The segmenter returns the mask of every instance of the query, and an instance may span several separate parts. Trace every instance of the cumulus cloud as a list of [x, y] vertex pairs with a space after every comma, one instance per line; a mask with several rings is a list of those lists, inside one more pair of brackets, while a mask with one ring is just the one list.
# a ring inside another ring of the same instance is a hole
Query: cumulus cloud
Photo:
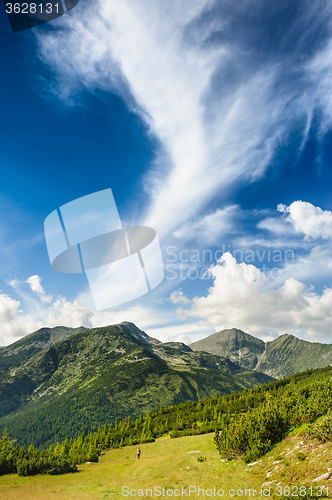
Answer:
[[175, 304], [181, 303], [184, 304], [190, 303], [190, 301], [183, 293], [182, 289], [177, 289], [179, 290], [174, 290], [171, 294], [168, 300], [172, 303]]
[[83, 326], [88, 326], [92, 327], [91, 319], [93, 315], [93, 311], [84, 307], [77, 299], [70, 301], [63, 297], [58, 297], [53, 303], [47, 312], [46, 325], [51, 326], [63, 325], [72, 327]]
[[296, 232], [304, 234], [307, 240], [321, 238], [326, 240], [332, 238], [332, 212], [327, 210], [323, 210], [319, 207], [308, 202], [300, 201], [294, 201], [289, 207], [282, 204], [278, 204], [278, 210], [288, 215], [287, 219], [293, 226]]
[[[161, 316], [160, 311], [147, 307], [137, 306], [111, 309], [97, 312], [94, 307], [91, 295], [88, 291], [81, 293], [77, 298], [70, 300], [62, 296], [57, 297], [50, 302], [36, 300], [32, 294], [25, 291], [23, 284], [15, 279], [8, 283], [13, 289], [20, 300], [14, 299], [10, 295], [0, 294], [1, 343], [7, 345], [42, 327], [52, 327], [62, 325], [72, 327], [84, 326], [90, 328], [120, 323], [126, 321], [135, 323], [141, 329], [161, 327], [173, 319], [173, 313], [164, 312]], [[39, 279], [30, 280], [34, 287], [41, 291], [39, 287]], [[30, 290], [35, 291], [31, 286]], [[182, 332], [177, 331], [176, 335]]]
[[37, 320], [30, 315], [24, 315], [23, 311], [20, 308], [20, 302], [6, 294], [0, 294], [0, 310], [1, 332], [1, 344], [8, 344], [29, 333], [42, 326], [42, 322]]
[[44, 289], [42, 285], [41, 284], [41, 279], [38, 275], [34, 275], [30, 277], [29, 277], [26, 282], [28, 283], [32, 291], [36, 292], [39, 296], [42, 302], [45, 303], [50, 303], [52, 300], [52, 296], [46, 294]]
[[239, 264], [230, 253], [225, 253], [216, 265], [209, 269], [214, 282], [207, 295], [195, 298], [190, 311], [186, 311], [187, 315], [200, 318], [204, 324], [216, 327], [221, 325], [225, 328], [238, 328], [254, 335], [260, 336], [275, 335], [287, 332], [302, 336], [307, 333], [312, 340], [331, 341], [332, 323], [332, 288], [325, 288], [321, 294], [316, 293], [312, 288], [293, 278], [288, 279], [276, 289], [271, 288], [274, 281], [265, 276], [261, 270], [252, 265], [244, 263]]
[[20, 303], [20, 302], [12, 298], [5, 294], [0, 294], [0, 320], [3, 322], [7, 322], [12, 320], [16, 317]]

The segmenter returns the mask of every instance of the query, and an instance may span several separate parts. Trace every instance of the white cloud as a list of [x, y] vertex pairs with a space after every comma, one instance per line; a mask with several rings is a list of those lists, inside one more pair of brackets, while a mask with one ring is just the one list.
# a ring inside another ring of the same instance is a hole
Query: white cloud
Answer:
[[186, 239], [184, 240], [193, 239], [203, 241], [208, 244], [213, 244], [223, 235], [235, 232], [236, 225], [238, 221], [235, 219], [240, 217], [240, 208], [237, 204], [219, 209], [212, 213], [199, 218], [195, 221], [186, 223], [174, 233], [177, 238]]
[[188, 345], [192, 343], [192, 340], [190, 336], [186, 335], [179, 335], [179, 336], [175, 338], [175, 342], [180, 342], [185, 344]]
[[20, 302], [12, 298], [5, 294], [0, 294], [0, 321], [5, 322], [11, 321], [16, 317], [20, 303]]
[[[133, 322], [141, 329], [164, 325], [174, 317], [173, 313], [165, 313], [161, 315], [160, 311], [142, 306], [135, 306], [122, 308], [115, 308], [97, 312], [94, 308], [91, 294], [87, 292], [81, 294], [73, 300], [60, 296], [48, 303], [37, 300], [22, 287], [22, 283], [13, 279], [9, 284], [20, 298], [20, 301], [4, 294], [0, 294], [0, 314], [2, 342], [7, 345], [42, 327], [52, 327], [62, 325], [72, 327], [84, 326], [89, 328], [121, 323], [125, 321]], [[35, 279], [31, 282], [38, 288], [39, 280]]]
[[332, 288], [326, 288], [320, 295], [303, 283], [293, 278], [288, 279], [276, 289], [269, 288], [274, 284], [264, 276], [263, 272], [254, 266], [243, 263], [238, 264], [232, 255], [226, 252], [216, 265], [211, 267], [210, 271], [214, 281], [213, 285], [206, 296], [194, 298], [191, 310], [186, 314], [202, 319], [202, 325], [221, 326], [229, 328], [238, 328], [254, 335], [262, 336], [289, 333], [301, 336], [308, 334], [312, 340], [332, 341]]
[[190, 301], [183, 293], [182, 289], [177, 289], [179, 290], [174, 290], [171, 294], [168, 300], [172, 303], [175, 304], [181, 303], [184, 304], [190, 303]]
[[[269, 217], [256, 224], [259, 229], [265, 229], [279, 236], [294, 236], [294, 229], [287, 219], [280, 219]], [[281, 205], [278, 205], [278, 210], [282, 210], [280, 209]]]
[[34, 275], [30, 277], [29, 277], [26, 282], [28, 283], [32, 291], [36, 292], [39, 296], [42, 302], [44, 303], [48, 303], [52, 302], [52, 296], [50, 295], [46, 295], [45, 291], [42, 285], [41, 284], [41, 279], [38, 275]]
[[[130, 108], [140, 115], [160, 144], [160, 150], [152, 169], [145, 179], [145, 187], [150, 196], [145, 223], [155, 228], [160, 236], [168, 235], [173, 231], [190, 235], [195, 226], [185, 225], [204, 209], [217, 193], [226, 193], [235, 182], [248, 183], [260, 178], [269, 166], [277, 150], [287, 139], [293, 129], [302, 130], [303, 140], [298, 149], [303, 149], [315, 107], [326, 106], [318, 97], [331, 87], [332, 73], [328, 68], [330, 53], [325, 56], [303, 57], [296, 67], [297, 86], [293, 82], [295, 74], [290, 74], [292, 85], [287, 85], [287, 75], [293, 71], [293, 62], [279, 55], [267, 57], [263, 64], [257, 64], [261, 49], [249, 48], [245, 39], [238, 37], [236, 44], [232, 38], [214, 37], [214, 43], [208, 43], [217, 30], [224, 29], [225, 20], [213, 10], [214, 15], [206, 16], [198, 22], [199, 17], [218, 4], [210, 0], [170, 0], [166, 2], [118, 0], [99, 0], [75, 12], [75, 16], [64, 16], [60, 22], [62, 28], [38, 34], [41, 59], [55, 71], [59, 86], [52, 84], [52, 89], [64, 100], [75, 95], [75, 91], [84, 87], [92, 91], [99, 89], [120, 93], [126, 100]], [[306, 38], [316, 28], [318, 12], [322, 16], [323, 9], [307, 3], [299, 15], [296, 26], [301, 22], [306, 28], [299, 44], [305, 46]], [[227, 16], [237, 18], [237, 2], [227, 9]], [[328, 5], [324, 9], [324, 18], [328, 19], [331, 13]], [[323, 74], [324, 86], [315, 86]], [[253, 9], [249, 1], [246, 8]], [[230, 86], [227, 76], [233, 80]]]
[[300, 201], [294, 201], [289, 207], [282, 204], [278, 204], [278, 210], [289, 215], [287, 218], [293, 225], [296, 232], [304, 234], [306, 239], [308, 240], [320, 238], [325, 239], [330, 239], [332, 236], [332, 212], [327, 210], [323, 210], [319, 207], [315, 206], [308, 202]]
[[20, 309], [20, 301], [14, 299], [8, 295], [4, 294], [0, 294], [0, 305], [1, 337], [1, 343], [6, 345], [29, 333], [42, 326], [42, 322], [34, 319], [31, 315], [24, 315], [22, 310]]
[[71, 327], [84, 326], [93, 327], [91, 320], [93, 315], [93, 311], [84, 307], [77, 299], [70, 301], [62, 297], [58, 297], [53, 303], [47, 311], [47, 316], [44, 324], [50, 327], [59, 325], [63, 325]]
[[186, 344], [194, 342], [200, 340], [210, 334], [211, 334], [211, 328], [206, 325], [200, 325], [196, 322], [187, 322], [176, 325], [167, 324], [167, 325], [156, 327], [158, 328], [153, 327], [147, 328], [146, 331], [150, 336], [158, 339], [163, 342], [168, 342], [172, 341], [183, 342]]

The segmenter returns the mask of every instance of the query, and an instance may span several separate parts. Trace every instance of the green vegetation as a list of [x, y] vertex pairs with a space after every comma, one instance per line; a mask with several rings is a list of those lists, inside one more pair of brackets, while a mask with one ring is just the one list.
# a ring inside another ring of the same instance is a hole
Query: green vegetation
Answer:
[[236, 362], [242, 367], [265, 373], [275, 378], [280, 378], [311, 368], [321, 368], [332, 364], [332, 345], [305, 341], [288, 334], [282, 335], [270, 342], [264, 343], [263, 341], [237, 329], [227, 329], [216, 333], [204, 339], [189, 345], [194, 351], [203, 351], [227, 357]]
[[332, 414], [330, 413], [324, 418], [319, 422], [310, 426], [309, 430], [309, 434], [312, 438], [316, 438], [323, 443], [332, 440]]
[[[82, 463], [88, 454], [86, 449], [80, 448], [75, 455], [73, 448], [68, 441], [44, 451], [36, 450], [32, 445], [27, 449], [20, 448], [13, 443], [9, 438], [6, 429], [0, 441], [0, 475], [14, 473], [16, 473], [21, 476], [28, 476], [43, 473], [54, 475], [78, 471], [75, 463]], [[94, 450], [91, 449], [91, 455], [94, 456]], [[68, 453], [71, 449], [71, 454]]]
[[122, 419], [129, 415], [134, 419], [139, 417], [141, 412], [153, 412], [156, 407], [166, 407], [188, 401], [198, 401], [257, 386], [268, 381], [272, 378], [259, 372], [247, 371], [227, 359], [201, 352], [194, 352], [184, 344], [176, 343], [163, 344], [157, 340], [149, 337], [131, 323], [123, 323], [119, 325], [80, 331], [70, 335], [71, 330], [60, 327], [53, 329], [43, 329], [8, 347], [0, 349], [0, 434], [6, 427], [11, 437], [27, 448], [31, 443], [38, 448], [46, 448], [82, 432], [86, 435], [104, 425], [105, 420], [114, 426], [116, 418]]
[[[261, 499], [265, 497], [259, 493], [264, 482], [272, 480], [270, 499], [275, 500], [279, 498], [298, 499], [322, 498], [331, 486], [331, 480], [323, 480], [318, 483], [312, 482], [316, 477], [326, 472], [332, 461], [332, 449], [329, 443], [321, 444], [317, 450], [317, 440], [308, 440], [298, 433], [294, 433], [280, 443], [266, 456], [255, 465], [248, 467], [241, 459], [224, 462], [220, 460], [220, 456], [213, 443], [213, 434], [209, 434], [171, 439], [167, 436], [159, 438], [154, 442], [140, 445], [141, 453], [140, 461], [136, 457], [137, 445], [114, 449], [103, 453], [98, 463], [77, 465], [79, 473], [75, 474], [55, 475], [46, 474], [34, 476], [22, 477], [12, 474], [0, 477], [0, 499], [13, 500], [103, 500], [114, 498], [124, 498], [122, 486], [136, 490], [136, 498], [143, 498], [138, 496], [138, 488], [143, 489], [144, 498], [151, 498], [151, 494], [145, 492], [150, 489], [157, 485], [175, 490], [182, 487], [187, 490], [188, 498], [209, 498], [208, 494], [189, 494], [188, 489], [191, 485], [205, 489], [222, 488], [225, 492], [224, 498], [230, 498], [229, 489], [254, 489], [256, 494], [243, 494], [241, 498]], [[293, 452], [289, 457], [304, 449], [309, 459], [303, 462], [291, 459], [290, 466], [272, 465], [273, 457]], [[197, 463], [197, 454], [191, 453], [198, 450], [207, 460]], [[272, 477], [266, 479], [266, 474], [272, 470]], [[165, 493], [164, 498], [172, 498]], [[323, 491], [314, 485], [319, 484]]]
[[[302, 373], [252, 389], [206, 400], [190, 402], [164, 408], [163, 406], [135, 420], [129, 416], [111, 426], [107, 422], [95, 432], [91, 432], [86, 435], [81, 432], [74, 438], [67, 438], [60, 443], [50, 445], [48, 449], [41, 451], [37, 450], [31, 445], [25, 450], [11, 442], [5, 430], [1, 443], [2, 474], [16, 471], [21, 475], [41, 473], [53, 474], [74, 471], [76, 464], [98, 461], [98, 450], [121, 449], [125, 446], [154, 442], [156, 438], [169, 434], [173, 438], [210, 433], [216, 431], [215, 442], [222, 457], [229, 459], [244, 455], [246, 461], [251, 461], [264, 454], [292, 428], [302, 424], [312, 422], [320, 416], [325, 414], [332, 405], [332, 368], [328, 368]], [[325, 419], [319, 425], [323, 428], [332, 419]]]
[[[224, 414], [218, 427], [214, 440], [221, 456], [229, 460], [243, 455], [245, 462], [252, 462], [271, 450], [272, 446], [281, 440], [288, 433], [291, 428], [295, 428], [305, 423], [312, 423], [319, 417], [326, 414], [332, 406], [332, 377], [315, 380], [309, 379], [309, 383], [297, 385], [291, 382], [284, 387], [279, 387], [275, 391], [272, 383], [271, 391], [266, 392], [265, 399], [257, 407], [239, 415]], [[320, 423], [310, 429], [311, 436], [317, 437], [322, 441], [331, 439], [332, 420], [329, 415]], [[325, 371], [330, 374], [330, 369]]]

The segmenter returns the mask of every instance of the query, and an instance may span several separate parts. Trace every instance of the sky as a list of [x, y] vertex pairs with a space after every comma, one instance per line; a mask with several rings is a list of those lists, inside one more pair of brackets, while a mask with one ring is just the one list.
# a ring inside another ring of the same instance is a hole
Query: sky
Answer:
[[[1, 104], [0, 109], [0, 345], [7, 345], [44, 326], [64, 325], [93, 327], [130, 321], [156, 339], [191, 343], [224, 328], [237, 328], [269, 342], [285, 332], [310, 341], [332, 343], [332, 329], [332, 6], [329, 1], [209, 0], [140, 0], [82, 0], [69, 13], [47, 24], [13, 34], [4, 7], [0, 9]], [[85, 274], [61, 274], [51, 268], [44, 236], [44, 220], [53, 210], [77, 198], [111, 187], [123, 225], [146, 225], [155, 229], [161, 245], [165, 275], [163, 282], [146, 295], [117, 307], [96, 311]]]

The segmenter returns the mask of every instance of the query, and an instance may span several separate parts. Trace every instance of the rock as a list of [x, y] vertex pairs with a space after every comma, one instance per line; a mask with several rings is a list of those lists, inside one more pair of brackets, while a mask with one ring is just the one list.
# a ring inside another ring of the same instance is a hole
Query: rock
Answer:
[[329, 479], [331, 477], [332, 473], [331, 471], [329, 472], [328, 472], [314, 479], [313, 482], [317, 482], [325, 479]]
[[201, 455], [201, 451], [191, 451], [189, 452], [188, 453], [188, 454], [195, 453], [200, 453]]
[[267, 477], [272, 477], [273, 473], [272, 475], [272, 472], [267, 472], [266, 477], [269, 478]]
[[320, 454], [316, 456], [311, 459], [309, 463], [315, 460], [321, 456], [321, 454]]
[[268, 481], [263, 483], [261, 486], [261, 488], [270, 486], [271, 485], [277, 481], [278, 480], [271, 480], [273, 481]]
[[86, 462], [87, 465], [92, 465], [95, 463], [91, 462]]
[[256, 462], [254, 462], [246, 465], [250, 466], [253, 466], [259, 463], [257, 460]]
[[273, 462], [274, 465], [279, 463], [282, 462], [282, 458], [281, 460], [277, 460]]

